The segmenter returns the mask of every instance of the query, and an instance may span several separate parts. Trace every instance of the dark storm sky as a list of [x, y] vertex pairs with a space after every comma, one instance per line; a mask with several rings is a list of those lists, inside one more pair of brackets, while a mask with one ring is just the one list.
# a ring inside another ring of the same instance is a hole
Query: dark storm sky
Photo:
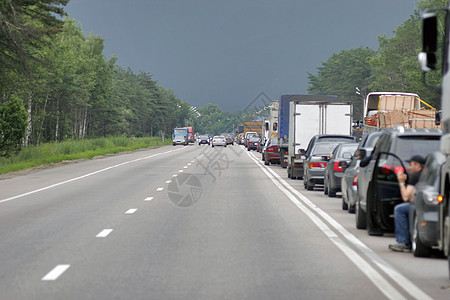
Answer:
[[307, 72], [316, 73], [317, 68], [333, 54], [348, 49], [364, 46], [378, 49], [378, 36], [383, 35], [391, 36], [394, 29], [413, 14], [416, 1], [410, 0], [206, 0], [71, 0], [66, 9], [70, 17], [78, 21], [86, 34], [91, 33], [99, 35], [105, 39], [104, 55], [108, 58], [115, 54], [119, 59], [118, 64], [132, 69], [136, 72], [143, 71], [150, 73], [163, 87], [172, 89], [180, 99], [198, 107], [210, 103], [218, 104], [224, 111], [242, 110], [256, 97], [263, 92], [273, 99], [278, 99], [283, 93], [306, 93], [308, 84]]

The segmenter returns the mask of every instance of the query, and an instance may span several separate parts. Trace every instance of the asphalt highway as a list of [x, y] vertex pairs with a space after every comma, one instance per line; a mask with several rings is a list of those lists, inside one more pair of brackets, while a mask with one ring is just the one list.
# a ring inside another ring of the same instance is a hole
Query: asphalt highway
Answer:
[[447, 259], [440, 257], [424, 259], [415, 258], [409, 253], [392, 253], [387, 246], [394, 241], [394, 236], [372, 237], [354, 227], [354, 215], [341, 210], [341, 197], [330, 198], [323, 195], [323, 189], [305, 191], [301, 180], [288, 180], [286, 170], [277, 165], [263, 166], [260, 153], [246, 151], [242, 146], [214, 147], [192, 145], [188, 146], [167, 146], [63, 164], [24, 175], [0, 178], [0, 299], [390, 299], [450, 299]]

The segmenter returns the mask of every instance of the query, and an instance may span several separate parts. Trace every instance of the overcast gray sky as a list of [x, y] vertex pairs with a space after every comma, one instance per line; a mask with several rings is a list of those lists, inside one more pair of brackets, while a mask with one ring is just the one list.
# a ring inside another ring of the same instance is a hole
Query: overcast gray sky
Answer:
[[210, 103], [218, 104], [224, 111], [242, 110], [256, 97], [263, 92], [273, 99], [279, 99], [281, 94], [307, 93], [307, 72], [316, 73], [317, 68], [333, 54], [348, 49], [364, 46], [378, 49], [378, 35], [392, 36], [392, 31], [413, 14], [416, 1], [412, 0], [214, 0], [71, 0], [66, 8], [69, 16], [81, 24], [84, 32], [97, 34], [105, 39], [105, 55], [108, 60], [113, 54], [119, 58], [117, 63], [136, 72], [143, 71], [150, 73], [163, 87], [172, 89], [180, 99], [198, 107]]

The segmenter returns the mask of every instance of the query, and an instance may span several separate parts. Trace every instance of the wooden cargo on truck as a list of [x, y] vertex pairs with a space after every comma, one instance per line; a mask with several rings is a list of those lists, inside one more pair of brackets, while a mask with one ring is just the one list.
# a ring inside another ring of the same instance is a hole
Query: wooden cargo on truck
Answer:
[[263, 122], [261, 121], [247, 121], [245, 122], [244, 123], [244, 137], [247, 132], [255, 132], [259, 135], [261, 136], [262, 130], [262, 126]]

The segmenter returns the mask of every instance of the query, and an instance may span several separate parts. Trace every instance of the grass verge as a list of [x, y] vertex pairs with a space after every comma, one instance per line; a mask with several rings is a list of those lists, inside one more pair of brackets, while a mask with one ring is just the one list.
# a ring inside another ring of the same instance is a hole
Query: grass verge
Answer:
[[56, 163], [68, 160], [83, 159], [90, 159], [96, 156], [111, 154], [145, 148], [152, 146], [159, 146], [172, 144], [170, 139], [162, 142], [161, 138], [156, 137], [130, 138], [121, 136], [119, 137], [110, 137], [82, 140], [72, 140], [56, 143], [47, 143], [36, 146], [24, 148], [17, 154], [7, 158], [5, 157], [0, 158], [0, 174], [3, 174], [14, 171], [18, 171], [49, 164]]

